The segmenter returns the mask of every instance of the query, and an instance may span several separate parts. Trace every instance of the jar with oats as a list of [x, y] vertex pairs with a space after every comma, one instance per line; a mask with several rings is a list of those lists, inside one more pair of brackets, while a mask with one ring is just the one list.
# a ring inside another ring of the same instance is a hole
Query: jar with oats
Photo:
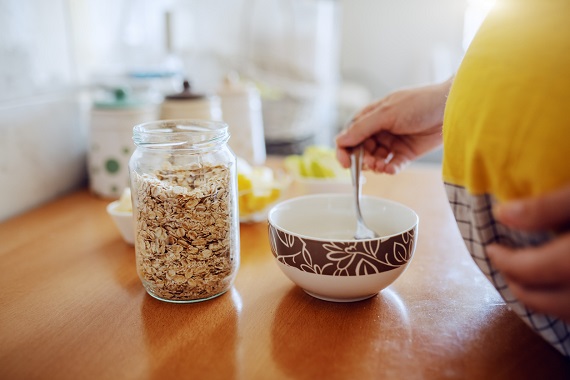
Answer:
[[228, 146], [229, 134], [227, 124], [217, 121], [195, 120], [169, 120], [150, 122], [134, 126], [133, 139], [137, 147], [130, 160], [130, 176], [135, 228], [135, 244], [137, 272], [145, 289], [151, 296], [164, 301], [183, 303], [207, 300], [223, 294], [231, 287], [239, 265], [239, 219], [237, 201], [236, 157]]

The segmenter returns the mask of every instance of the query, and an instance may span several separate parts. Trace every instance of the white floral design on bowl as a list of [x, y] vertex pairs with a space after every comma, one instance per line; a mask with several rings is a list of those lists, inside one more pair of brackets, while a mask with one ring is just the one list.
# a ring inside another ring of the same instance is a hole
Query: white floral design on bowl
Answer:
[[379, 239], [356, 241], [327, 241], [323, 242], [292, 235], [273, 226], [269, 225], [269, 233], [272, 252], [276, 259], [282, 263], [306, 272], [325, 275], [340, 276], [365, 275], [387, 271], [401, 266], [410, 260], [414, 249], [416, 228], [411, 229], [401, 234], [383, 240]]

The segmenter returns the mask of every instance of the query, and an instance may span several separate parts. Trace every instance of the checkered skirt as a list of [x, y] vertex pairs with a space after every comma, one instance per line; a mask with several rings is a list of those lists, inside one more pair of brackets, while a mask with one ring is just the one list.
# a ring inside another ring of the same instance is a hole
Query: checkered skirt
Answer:
[[485, 246], [494, 243], [515, 247], [538, 245], [552, 238], [550, 233], [529, 233], [518, 231], [508, 228], [495, 220], [492, 214], [492, 207], [495, 201], [491, 195], [473, 195], [468, 193], [465, 188], [453, 184], [445, 183], [446, 192], [460, 231], [466, 245], [474, 261], [485, 275], [491, 282], [511, 309], [532, 329], [540, 335], [566, 357], [570, 357], [570, 325], [554, 317], [534, 312], [518, 301], [512, 294], [501, 274], [494, 268], [485, 252]]

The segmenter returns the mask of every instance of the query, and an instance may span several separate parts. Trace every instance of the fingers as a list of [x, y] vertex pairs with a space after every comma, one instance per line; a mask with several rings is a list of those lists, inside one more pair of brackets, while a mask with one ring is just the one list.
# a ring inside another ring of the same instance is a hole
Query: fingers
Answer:
[[391, 160], [387, 161], [384, 168], [384, 172], [388, 174], [396, 174], [403, 170], [410, 162], [411, 161], [404, 156], [402, 155], [395, 155]]
[[337, 159], [343, 168], [349, 168], [351, 164], [351, 160], [349, 151], [345, 149], [336, 148], [336, 155]]
[[570, 185], [538, 197], [517, 200], [499, 204], [493, 210], [494, 214], [498, 221], [510, 227], [525, 230], [542, 230], [567, 226], [570, 222]]
[[496, 245], [487, 246], [487, 253], [493, 264], [503, 275], [513, 294], [524, 304], [536, 311], [557, 316], [570, 321], [570, 234], [565, 234], [548, 243], [538, 247], [519, 249], [514, 249]]
[[380, 100], [366, 107], [354, 117], [347, 129], [338, 135], [336, 139], [336, 143], [339, 148], [343, 149], [357, 146], [373, 135], [380, 132], [385, 129], [389, 129], [393, 124], [385, 112], [382, 112], [383, 106], [385, 99], [380, 99]]
[[517, 299], [532, 310], [549, 315], [555, 316], [567, 322], [570, 322], [570, 287], [562, 287], [554, 289], [528, 288], [523, 286], [518, 283], [507, 280], [510, 290]]
[[[397, 141], [397, 137], [383, 130], [372, 137], [364, 139], [361, 143], [364, 149], [363, 164], [363, 168], [371, 170], [380, 173], [387, 173], [394, 174], [399, 170], [400, 162], [396, 161], [394, 165], [389, 164], [394, 156], [393, 145]], [[346, 168], [350, 167], [351, 161], [350, 155], [353, 148], [352, 146], [343, 148], [342, 149], [338, 143], [341, 136], [337, 137], [337, 158], [341, 165]]]
[[[373, 168], [375, 160], [374, 153], [377, 148], [375, 141], [371, 139], [366, 139], [362, 145], [364, 149], [363, 162], [363, 169]], [[336, 154], [337, 159], [344, 168], [349, 168], [351, 165], [351, 155], [353, 148], [349, 148], [343, 149], [337, 147]]]
[[360, 144], [361, 142], [358, 137], [356, 137], [352, 130], [349, 129], [341, 132], [336, 138], [336, 155], [338, 160], [342, 167], [349, 168], [351, 164], [351, 160], [350, 156], [352, 148]]
[[336, 145], [340, 148], [344, 149], [345, 148], [351, 148], [356, 146], [362, 143], [369, 136], [363, 131], [359, 128], [355, 128], [354, 120], [346, 130], [340, 133], [336, 138]]
[[399, 137], [384, 131], [376, 135], [374, 139], [367, 140], [365, 146], [365, 155], [364, 162], [367, 167], [379, 173], [396, 174], [404, 168], [410, 161], [404, 150]]
[[497, 245], [489, 245], [486, 249], [488, 255], [495, 267], [507, 277], [526, 286], [537, 286], [541, 287], [558, 286], [566, 282], [570, 287], [570, 234], [565, 234], [541, 246], [519, 249], [515, 249]]
[[530, 287], [540, 287], [557, 286], [563, 283], [567, 283], [570, 287], [570, 242], [570, 234], [566, 234], [561, 236], [542, 246], [520, 249], [515, 249], [504, 247], [497, 245], [491, 245], [487, 247], [487, 253], [493, 263], [504, 275], [512, 280]]
[[348, 129], [342, 132], [337, 136], [336, 141], [336, 146], [342, 149], [351, 148], [359, 145], [369, 137], [372, 136], [367, 131], [359, 127], [357, 129], [354, 125], [356, 124], [351, 124]]
[[382, 157], [378, 155], [378, 149], [385, 150], [384, 148], [376, 146], [373, 141], [366, 141], [371, 143], [369, 144], [365, 144], [365, 147], [363, 159], [363, 164], [365, 168], [375, 171], [377, 171], [375, 168], [377, 159], [382, 159]]

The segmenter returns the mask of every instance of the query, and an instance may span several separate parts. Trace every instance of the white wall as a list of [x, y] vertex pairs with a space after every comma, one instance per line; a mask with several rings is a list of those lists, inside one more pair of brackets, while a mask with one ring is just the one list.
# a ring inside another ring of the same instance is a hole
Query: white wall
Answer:
[[7, 101], [41, 93], [48, 93], [65, 89], [73, 84], [74, 70], [67, 33], [69, 32], [67, 14], [66, 0], [0, 0], [0, 101]]
[[363, 84], [372, 92], [373, 97], [380, 97], [400, 87], [411, 86], [446, 79], [456, 68], [462, 55], [463, 25], [466, 1], [454, 0], [408, 0], [402, 1], [380, 0], [341, 0], [343, 14], [341, 68], [343, 78]]
[[[137, 67], [155, 67], [165, 59], [164, 28], [164, 11], [173, 10], [173, 48], [184, 60], [185, 68], [199, 89], [210, 91], [214, 89], [219, 75], [224, 70], [243, 66], [245, 57], [252, 57], [252, 41], [258, 41], [257, 48], [265, 43], [265, 50], [296, 56], [288, 60], [303, 61], [303, 51], [282, 51], [268, 43], [267, 36], [250, 36], [257, 30], [267, 34], [288, 33], [288, 1], [303, 3], [325, 2], [336, 3], [340, 11], [339, 30], [339, 53], [340, 67], [335, 64], [342, 79], [362, 85], [375, 97], [381, 96], [397, 88], [446, 79], [456, 68], [463, 53], [464, 16], [469, 0], [207, 0], [77, 0], [70, 1], [77, 59], [81, 76], [88, 77], [86, 70], [130, 69]], [[312, 51], [306, 51], [308, 61], [313, 60]], [[308, 43], [303, 48], [312, 46]]]
[[0, 0], [0, 221], [54, 198], [85, 182], [85, 171], [86, 130], [75, 85], [73, 60], [68, 37], [67, 3], [63, 0]]
[[[409, 0], [401, 1], [379, 0], [341, 0], [342, 9], [341, 74], [344, 81], [363, 86], [369, 91], [370, 100], [380, 98], [397, 89], [445, 80], [455, 72], [464, 52], [462, 44], [464, 40], [464, 19], [467, 1], [453, 0]], [[420, 161], [439, 163], [442, 157], [442, 148], [423, 156]], [[362, 102], [353, 104], [362, 106]]]
[[5, 104], [0, 109], [0, 221], [63, 194], [85, 182], [85, 164], [86, 134], [78, 100], [74, 92], [60, 93], [32, 97]]

